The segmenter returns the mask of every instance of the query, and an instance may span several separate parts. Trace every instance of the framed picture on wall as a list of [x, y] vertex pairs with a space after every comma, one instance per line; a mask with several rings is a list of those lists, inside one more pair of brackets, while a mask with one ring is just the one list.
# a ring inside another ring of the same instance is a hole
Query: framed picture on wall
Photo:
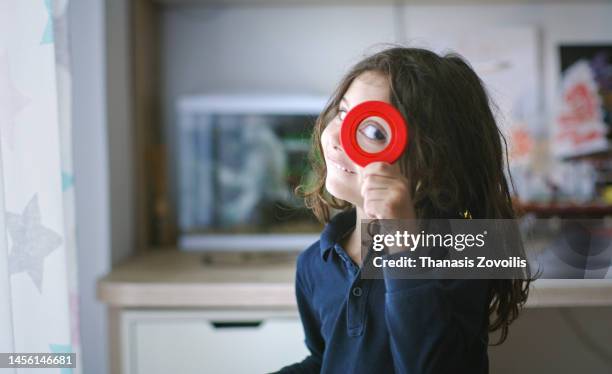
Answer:
[[561, 82], [555, 114], [553, 137], [553, 151], [556, 156], [563, 157], [573, 157], [608, 151], [610, 146], [612, 119], [612, 44], [595, 44], [591, 45], [559, 45], [559, 50]]
[[430, 48], [443, 55], [449, 52], [457, 52], [466, 59], [482, 80], [488, 93], [495, 104], [494, 113], [508, 144], [510, 163], [514, 165], [524, 165], [530, 162], [535, 140], [543, 131], [540, 118], [542, 110], [541, 103], [540, 65], [538, 52], [540, 43], [538, 28], [531, 26], [517, 26], [515, 27], [492, 27], [485, 30], [479, 29], [464, 30], [464, 32], [426, 35], [427, 43], [425, 47]]

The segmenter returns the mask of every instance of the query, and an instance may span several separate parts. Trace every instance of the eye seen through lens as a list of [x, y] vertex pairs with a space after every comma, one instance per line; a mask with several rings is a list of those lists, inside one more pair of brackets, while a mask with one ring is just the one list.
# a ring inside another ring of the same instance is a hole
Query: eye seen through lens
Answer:
[[370, 153], [377, 153], [383, 151], [389, 144], [391, 140], [391, 130], [389, 125], [383, 118], [376, 116], [372, 116], [364, 119], [357, 128], [356, 133], [356, 139], [359, 146], [363, 151]]

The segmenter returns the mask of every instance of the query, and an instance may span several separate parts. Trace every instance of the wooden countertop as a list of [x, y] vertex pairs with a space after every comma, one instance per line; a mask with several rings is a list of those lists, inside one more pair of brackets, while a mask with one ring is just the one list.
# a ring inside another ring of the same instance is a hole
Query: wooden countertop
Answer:
[[[97, 288], [98, 299], [110, 306], [132, 308], [177, 308], [210, 307], [267, 308], [295, 309], [294, 280], [296, 254], [273, 253], [255, 254], [234, 254], [208, 255], [170, 250], [158, 250], [142, 256], [132, 258], [116, 267], [112, 272], [98, 281]], [[527, 305], [529, 307], [596, 306], [612, 306], [612, 279], [597, 279], [581, 280], [563, 279], [559, 280], [541, 279], [533, 283]]]
[[294, 291], [295, 255], [275, 254], [256, 256], [247, 265], [239, 263], [240, 255], [224, 254], [217, 256], [211, 256], [216, 263], [208, 264], [203, 262], [204, 254], [169, 250], [159, 250], [146, 255], [132, 258], [116, 267], [111, 273], [99, 280], [97, 285], [98, 299], [113, 306], [130, 307], [261, 307], [296, 308]]

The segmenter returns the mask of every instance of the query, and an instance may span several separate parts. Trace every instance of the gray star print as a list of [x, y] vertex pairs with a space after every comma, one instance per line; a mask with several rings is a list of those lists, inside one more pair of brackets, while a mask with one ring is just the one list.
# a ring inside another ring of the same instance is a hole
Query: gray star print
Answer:
[[12, 240], [11, 249], [8, 260], [9, 274], [16, 274], [22, 272], [26, 272], [42, 294], [42, 287], [45, 257], [60, 246], [62, 242], [61, 236], [55, 232], [41, 225], [41, 216], [36, 194], [27, 205], [21, 215], [8, 212], [6, 212], [6, 223], [9, 234]]

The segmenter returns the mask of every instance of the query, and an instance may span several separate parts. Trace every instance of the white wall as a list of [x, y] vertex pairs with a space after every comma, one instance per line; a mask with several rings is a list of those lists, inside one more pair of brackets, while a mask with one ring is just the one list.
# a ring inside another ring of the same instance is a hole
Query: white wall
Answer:
[[136, 232], [135, 225], [134, 176], [134, 126], [132, 122], [132, 102], [130, 54], [129, 13], [128, 1], [106, 1], [105, 15], [106, 27], [105, 33], [106, 37], [106, 91], [107, 121], [109, 160], [110, 193], [111, 251], [112, 265], [116, 264], [134, 253]]
[[73, 121], [74, 165], [76, 197], [77, 240], [79, 275], [83, 374], [108, 373], [108, 339], [106, 307], [96, 299], [96, 280], [110, 272], [112, 266], [130, 255], [134, 250], [133, 159], [133, 132], [131, 123], [129, 73], [128, 1], [76, 0], [70, 2], [69, 16], [73, 79]]
[[104, 2], [99, 0], [79, 0], [69, 2], [69, 17], [71, 60], [73, 83], [72, 93], [73, 145], [77, 242], [77, 252], [80, 298], [79, 303], [83, 374], [102, 374], [108, 372], [107, 353], [107, 319], [104, 306], [96, 300], [95, 285], [96, 279], [109, 271], [111, 262], [110, 249], [110, 221], [107, 125], [105, 79], [105, 37]]
[[406, 5], [398, 13], [393, 5], [369, 6], [208, 7], [168, 6], [164, 12], [163, 25], [165, 104], [168, 119], [172, 119], [173, 101], [179, 94], [224, 91], [269, 91], [276, 92], [299, 91], [318, 94], [328, 94], [348, 67], [373, 44], [383, 42], [406, 42], [412, 45], [427, 45], [427, 39], [443, 33], [480, 32], [485, 28], [532, 25], [541, 30], [543, 51], [545, 95], [547, 107], [553, 97], [559, 71], [556, 46], [560, 43], [612, 42], [612, 4], [552, 4], [427, 6], [421, 5]]
[[427, 40], [441, 34], [463, 33], [474, 34], [485, 32], [489, 29], [517, 26], [535, 26], [539, 32], [541, 47], [541, 62], [543, 70], [543, 91], [544, 117], [550, 123], [551, 111], [554, 106], [558, 87], [560, 70], [558, 48], [560, 44], [612, 43], [612, 4], [574, 4], [552, 5], [537, 4], [477, 6], [473, 5], [453, 6], [407, 6], [405, 12], [406, 33], [408, 41], [413, 44], [427, 46]]

